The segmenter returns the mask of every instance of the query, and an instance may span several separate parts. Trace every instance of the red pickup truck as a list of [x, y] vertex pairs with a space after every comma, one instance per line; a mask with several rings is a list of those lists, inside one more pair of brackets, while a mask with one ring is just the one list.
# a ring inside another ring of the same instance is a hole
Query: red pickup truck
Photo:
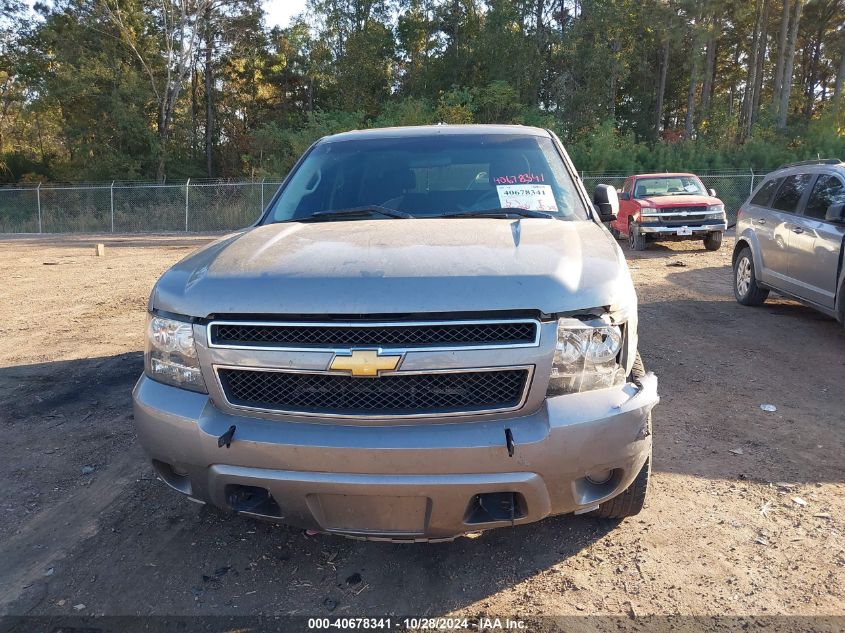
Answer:
[[632, 249], [640, 251], [646, 249], [650, 241], [666, 239], [703, 239], [706, 250], [719, 250], [723, 235], [727, 228], [727, 223], [724, 205], [713, 189], [707, 190], [697, 176], [687, 173], [636, 174], [627, 178], [619, 195], [619, 212], [616, 220], [612, 221], [609, 226], [615, 237], [627, 236]]

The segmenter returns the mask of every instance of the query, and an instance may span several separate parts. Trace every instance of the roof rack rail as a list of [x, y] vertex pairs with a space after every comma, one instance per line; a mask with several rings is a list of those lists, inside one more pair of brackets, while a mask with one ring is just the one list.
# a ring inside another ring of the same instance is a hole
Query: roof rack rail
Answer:
[[802, 161], [781, 165], [778, 169], [783, 169], [793, 167], [812, 165], [837, 165], [843, 162], [839, 159], [821, 159], [817, 159]]

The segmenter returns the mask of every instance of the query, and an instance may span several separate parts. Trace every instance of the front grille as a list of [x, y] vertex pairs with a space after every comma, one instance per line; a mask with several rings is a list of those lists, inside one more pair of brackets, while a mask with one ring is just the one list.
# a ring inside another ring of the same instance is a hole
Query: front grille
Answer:
[[[674, 207], [659, 209], [659, 221], [666, 223], [675, 223], [680, 225], [691, 223], [700, 223], [708, 211], [706, 206], [700, 207]], [[685, 213], [688, 215], [681, 215]]]
[[520, 405], [529, 375], [528, 369], [519, 369], [384, 375], [376, 378], [357, 378], [346, 375], [218, 368], [219, 376], [226, 397], [232, 405], [294, 413], [363, 416], [390, 416], [440, 414], [511, 409]]
[[377, 347], [469, 347], [507, 345], [534, 345], [537, 338], [537, 323], [533, 321], [519, 321], [492, 322], [463, 322], [408, 324], [379, 324], [357, 325], [322, 323], [318, 324], [298, 323], [263, 323], [259, 324], [230, 322], [212, 323], [210, 327], [210, 344], [218, 346], [290, 347], [297, 348]]
[[693, 228], [706, 226], [710, 224], [719, 224], [722, 222], [718, 220], [703, 220], [700, 218], [685, 218], [679, 219], [671, 218], [667, 219], [661, 218], [660, 226], [677, 227], [687, 226]]

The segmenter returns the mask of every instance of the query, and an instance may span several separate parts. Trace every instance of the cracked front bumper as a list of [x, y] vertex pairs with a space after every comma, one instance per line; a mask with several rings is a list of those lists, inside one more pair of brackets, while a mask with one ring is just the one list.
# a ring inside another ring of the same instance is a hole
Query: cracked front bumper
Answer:
[[[396, 425], [368, 426], [364, 423], [326, 419], [312, 422], [259, 418], [222, 412], [204, 395], [172, 387], [141, 377], [132, 393], [138, 436], [163, 481], [197, 501], [297, 526], [358, 537], [413, 541], [448, 539], [467, 532], [535, 521], [551, 515], [588, 510], [626, 490], [651, 453], [650, 411], [658, 401], [656, 376], [648, 374], [638, 387], [631, 383], [619, 387], [546, 399], [538, 409], [529, 414], [503, 414], [501, 419], [454, 423], [402, 422]], [[512, 493], [518, 504], [510, 519], [478, 520], [471, 507], [480, 494]], [[262, 491], [269, 501], [247, 509], [238, 502], [244, 492]], [[236, 429], [230, 448], [218, 448], [218, 437], [234, 425]], [[587, 473], [612, 473], [605, 483], [587, 480]], [[509, 456], [505, 440], [506, 429], [510, 429], [514, 445], [513, 456]]]

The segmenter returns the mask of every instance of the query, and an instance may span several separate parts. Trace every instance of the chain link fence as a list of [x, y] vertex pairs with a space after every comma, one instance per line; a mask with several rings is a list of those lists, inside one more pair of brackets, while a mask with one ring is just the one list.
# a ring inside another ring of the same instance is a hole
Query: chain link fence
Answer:
[[[205, 232], [234, 230], [252, 224], [259, 216], [282, 181], [191, 181], [182, 183], [144, 183], [122, 182], [92, 184], [40, 185], [24, 185], [0, 187], [0, 233], [86, 233]], [[737, 210], [765, 174], [749, 171], [698, 174], [705, 186], [714, 189], [725, 204], [729, 222], [735, 221]], [[627, 174], [611, 173], [583, 173], [582, 179], [589, 193], [598, 184], [609, 184], [621, 189]]]
[[103, 184], [79, 184], [0, 187], [0, 233], [73, 233], [104, 232], [127, 233], [164, 232], [204, 232], [234, 230], [254, 223], [282, 181], [193, 181], [182, 183], [144, 183], [118, 182]]

